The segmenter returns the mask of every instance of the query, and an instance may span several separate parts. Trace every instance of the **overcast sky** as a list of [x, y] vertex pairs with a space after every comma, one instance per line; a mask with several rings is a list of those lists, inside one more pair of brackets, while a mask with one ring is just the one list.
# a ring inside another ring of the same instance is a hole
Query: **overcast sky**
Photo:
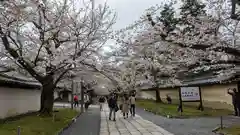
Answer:
[[[145, 13], [144, 11], [152, 6], [157, 5], [155, 4], [160, 4], [163, 2], [168, 1], [166, 0], [95, 0], [96, 5], [99, 3], [104, 3], [102, 2], [107, 1], [107, 3], [110, 7], [113, 10], [117, 13], [117, 17], [116, 24], [113, 25], [114, 30], [118, 30], [122, 28], [124, 28], [134, 23], [134, 21], [136, 21]], [[110, 49], [107, 45], [106, 47], [105, 45], [104, 50], [110, 50]], [[114, 44], [114, 42], [110, 41], [106, 44]]]
[[[120, 29], [125, 27], [133, 23], [134, 23], [134, 21], [138, 20], [141, 15], [143, 15], [144, 11], [150, 7], [155, 5], [158, 4], [162, 4], [160, 3], [168, 0], [107, 0], [107, 2], [111, 9], [113, 9], [117, 14], [117, 22], [114, 26], [114, 29]], [[100, 0], [95, 0], [96, 2]], [[103, 1], [105, 0], [101, 0], [99, 1]]]
[[[115, 31], [126, 27], [134, 23], [134, 21], [136, 21], [143, 15], [145, 10], [157, 4], [160, 4], [167, 0], [95, 0], [95, 3], [98, 4], [98, 2], [102, 2], [107, 1], [107, 2], [111, 9], [115, 11], [117, 13], [117, 17], [116, 24], [115, 23], [113, 27]], [[103, 46], [104, 51], [111, 51], [111, 50], [108, 46], [116, 43], [113, 42], [115, 41], [108, 41], [104, 47]], [[98, 88], [99, 91], [103, 92], [103, 91], [107, 92], [106, 90], [108, 89], [104, 88], [101, 88], [103, 89]], [[104, 86], [103, 84], [102, 86]]]

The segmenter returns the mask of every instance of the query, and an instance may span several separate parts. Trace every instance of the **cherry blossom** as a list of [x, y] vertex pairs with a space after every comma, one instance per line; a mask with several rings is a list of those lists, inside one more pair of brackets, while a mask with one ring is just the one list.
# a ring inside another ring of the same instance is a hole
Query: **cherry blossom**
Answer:
[[[86, 69], [86, 67], [95, 69], [99, 54], [99, 50], [105, 43], [112, 32], [111, 27], [115, 21], [115, 15], [106, 4], [93, 6], [91, 2], [70, 0], [59, 1], [57, 0], [52, 0], [48, 1], [42, 0], [28, 1], [10, 0], [8, 1], [4, 1], [0, 3], [0, 21], [1, 49], [5, 56], [6, 61], [4, 63], [11, 59], [13, 64], [17, 64], [17, 67], [25, 70], [33, 78], [41, 83], [43, 87], [42, 95], [41, 108], [40, 110], [44, 112], [51, 112], [52, 108], [52, 100], [53, 90], [64, 77], [73, 77], [80, 71], [74, 69]], [[80, 7], [76, 7], [82, 2], [86, 2]], [[51, 106], [44, 104], [45, 100]]]

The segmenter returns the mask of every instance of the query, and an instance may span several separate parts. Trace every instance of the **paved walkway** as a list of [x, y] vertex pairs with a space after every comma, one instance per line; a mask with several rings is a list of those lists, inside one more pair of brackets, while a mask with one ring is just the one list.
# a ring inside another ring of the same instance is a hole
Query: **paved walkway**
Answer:
[[[217, 135], [211, 131], [218, 126], [220, 126], [220, 117], [210, 118], [211, 117], [205, 118], [199, 117], [199, 118], [179, 119], [169, 119], [165, 117], [153, 114], [154, 113], [147, 112], [140, 108], [136, 108], [136, 111], [141, 117], [154, 123], [171, 132], [176, 135]], [[228, 126], [236, 124], [240, 124], [240, 119], [239, 117], [229, 116], [225, 116], [223, 119], [223, 125], [227, 127]]]
[[80, 117], [76, 120], [77, 121], [70, 126], [72, 127], [70, 127], [61, 134], [62, 135], [99, 135], [100, 125], [100, 110], [98, 105], [90, 105], [90, 106], [87, 112], [85, 112], [79, 116]]
[[137, 115], [134, 117], [130, 117], [126, 119], [123, 118], [122, 114], [120, 114], [120, 111], [117, 112], [116, 117], [116, 121], [109, 121], [108, 118], [109, 110], [107, 106], [108, 105], [104, 105], [104, 109], [101, 113], [101, 126], [100, 135], [174, 135], [160, 127], [149, 121], [144, 119], [138, 115]]
[[[220, 118], [203, 118], [181, 119], [170, 119], [147, 112], [140, 108], [136, 108], [137, 113], [136, 117], [130, 117], [127, 119], [123, 119], [122, 113], [121, 115], [119, 110], [116, 115], [116, 122], [108, 120], [109, 109], [105, 103], [104, 110], [100, 113], [99, 105], [90, 105], [88, 112], [83, 113], [71, 127], [64, 131], [62, 135], [215, 135], [211, 130], [220, 124]], [[235, 124], [240, 122], [240, 118], [233, 117], [229, 115], [228, 117], [224, 117], [223, 122], [224, 126]], [[64, 107], [70, 107], [68, 104]], [[59, 107], [63, 107], [60, 104]]]

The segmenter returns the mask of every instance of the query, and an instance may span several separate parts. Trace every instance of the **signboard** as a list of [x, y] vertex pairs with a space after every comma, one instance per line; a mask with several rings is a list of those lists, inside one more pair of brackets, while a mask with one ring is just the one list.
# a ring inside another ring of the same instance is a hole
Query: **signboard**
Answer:
[[181, 87], [180, 90], [181, 99], [183, 102], [186, 101], [199, 101], [201, 100], [199, 87]]
[[202, 110], [204, 110], [202, 102], [201, 91], [200, 87], [180, 87], [179, 92], [179, 97], [180, 103], [178, 108], [178, 112], [181, 112], [182, 115], [183, 110], [183, 106], [182, 102], [200, 102], [199, 107], [198, 105], [198, 110], [204, 111]]

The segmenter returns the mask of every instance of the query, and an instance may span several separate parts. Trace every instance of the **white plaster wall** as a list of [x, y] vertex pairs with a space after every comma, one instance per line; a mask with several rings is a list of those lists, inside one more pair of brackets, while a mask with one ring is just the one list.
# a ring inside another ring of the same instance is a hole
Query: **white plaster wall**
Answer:
[[232, 88], [237, 88], [237, 84], [226, 84], [224, 85], [215, 85], [205, 86], [201, 87], [202, 93], [202, 99], [205, 100], [215, 102], [217, 101], [226, 103], [231, 105], [232, 103], [232, 97], [228, 94], [227, 93], [227, 89]]
[[39, 90], [29, 89], [23, 90], [25, 89], [15, 88], [10, 88], [0, 87], [0, 118], [3, 118], [16, 115], [18, 114], [25, 113], [31, 111], [35, 111], [39, 110], [40, 106], [40, 99], [41, 91]]
[[[233, 109], [232, 104], [232, 98], [231, 96], [227, 94], [227, 89], [230, 88], [237, 88], [237, 84], [226, 84], [218, 85], [220, 84], [217, 84], [213, 85], [201, 86], [201, 91], [203, 103], [204, 106], [219, 109]], [[162, 89], [158, 91], [160, 91], [160, 95], [163, 101], [166, 101], [166, 94], [170, 95], [172, 99], [176, 100], [177, 102], [179, 99], [179, 93], [177, 88], [170, 88], [168, 89]], [[156, 99], [155, 96], [155, 91], [140, 91], [141, 93], [141, 98], [143, 98], [150, 99], [148, 98]], [[188, 103], [184, 103], [186, 104], [197, 105], [200, 103], [196, 103], [190, 102]]]
[[137, 98], [148, 99], [154, 99], [155, 101], [156, 98], [155, 91], [142, 91], [141, 94], [138, 94]]

